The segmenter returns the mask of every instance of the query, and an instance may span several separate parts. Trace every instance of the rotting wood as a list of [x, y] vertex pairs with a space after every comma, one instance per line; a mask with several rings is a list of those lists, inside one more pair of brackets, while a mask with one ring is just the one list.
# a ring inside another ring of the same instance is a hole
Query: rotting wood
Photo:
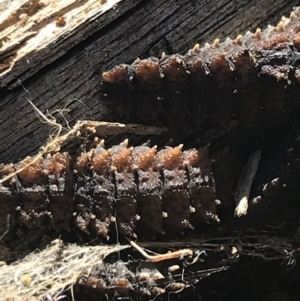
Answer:
[[[22, 73], [28, 73], [21, 79], [23, 80], [39, 70], [47, 64], [51, 63], [64, 54], [76, 44], [81, 35], [86, 39], [96, 31], [100, 30], [119, 16], [138, 4], [141, 0], [128, 1], [120, 0], [109, 0], [105, 1], [87, 0], [80, 1], [74, 0], [22, 0], [4, 4], [7, 8], [1, 12], [0, 19], [0, 87], [7, 85], [10, 81], [17, 77]], [[88, 29], [84, 24], [89, 24]], [[72, 39], [71, 43], [66, 41]]]
[[[100, 97], [100, 73], [121, 62], [131, 62], [137, 57], [145, 57], [151, 55], [160, 55], [162, 51], [171, 52], [182, 52], [193, 46], [195, 42], [211, 41], [217, 38], [221, 39], [227, 36], [235, 37], [239, 33], [243, 33], [247, 30], [262, 26], [269, 22], [277, 23], [281, 16], [290, 12], [297, 1], [278, 0], [274, 1], [266, 0], [242, 2], [236, 1], [164, 1], [155, 0], [146, 2], [141, 1], [133, 8], [135, 2], [129, 1], [120, 1], [117, 11], [112, 9], [100, 16], [88, 20], [69, 35], [65, 35], [47, 47], [34, 52], [35, 58], [30, 60], [32, 65], [23, 62], [17, 63], [10, 73], [1, 79], [8, 85], [0, 90], [1, 100], [1, 107], [0, 118], [2, 129], [0, 137], [2, 143], [0, 147], [0, 162], [16, 161], [29, 154], [33, 154], [45, 140], [49, 132], [49, 128], [40, 124], [26, 98], [29, 97], [44, 112], [50, 112], [63, 107], [72, 100], [69, 106], [69, 113], [65, 116], [72, 126], [77, 119], [90, 119], [108, 121], [116, 121], [117, 115], [107, 108], [106, 104]], [[30, 96], [19, 84], [19, 79], [30, 92]], [[67, 25], [60, 29], [67, 30]]]
[[[260, 236], [258, 231], [253, 236], [254, 239], [260, 238], [260, 241], [253, 245], [250, 245], [252, 244], [246, 242], [245, 245], [243, 252], [249, 252], [249, 256], [255, 256], [260, 257], [264, 260], [266, 261], [275, 259], [274, 254], [273, 252], [277, 250], [277, 248], [276, 239], [272, 239], [271, 235], [267, 235], [267, 237]], [[55, 70], [59, 72], [56, 73], [68, 73], [68, 69], [66, 70], [58, 64], [63, 64], [62, 60], [60, 60], [55, 67], [52, 66], [50, 72], [44, 69], [40, 71], [43, 71], [41, 72], [47, 71], [47, 75], [43, 75], [44, 77], [39, 80], [37, 80], [37, 77], [32, 79], [32, 81], [30, 80], [26, 83], [24, 83], [25, 87], [28, 88], [31, 93], [32, 100], [33, 100], [35, 104], [36, 102], [40, 108], [39, 104], [46, 99], [42, 98], [38, 99], [45, 91], [46, 84], [41, 86], [38, 94], [35, 93], [33, 88], [38, 88], [38, 84], [44, 83], [45, 80], [50, 73], [55, 75]], [[41, 145], [41, 141], [37, 141], [42, 137], [44, 140], [46, 136], [47, 138], [47, 134], [44, 134], [49, 132], [49, 131], [48, 127], [47, 129], [40, 131], [40, 133], [39, 138], [36, 134], [31, 140], [28, 137], [24, 140], [28, 139], [33, 145], [26, 149], [26, 146], [21, 146], [20, 151], [16, 149], [16, 145], [13, 145], [10, 151], [15, 148], [16, 152], [17, 153], [13, 153], [9, 154], [9, 149], [7, 150], [6, 159], [10, 157], [13, 160], [19, 156], [22, 157], [22, 150], [24, 155], [34, 149], [34, 147], [38, 147]], [[24, 101], [23, 103], [27, 108], [27, 112], [25, 108], [27, 116], [22, 116], [25, 118], [29, 118], [33, 115], [31, 109], [27, 104], [25, 97], [25, 96], [29, 96], [22, 89], [18, 90], [19, 89], [16, 89], [12, 91], [6, 91], [5, 98], [6, 96], [5, 101], [8, 101], [7, 105], [8, 107], [7, 108], [3, 107], [2, 109], [6, 112], [13, 109], [8, 105], [10, 104], [14, 101], [14, 97], [20, 102]], [[284, 244], [278, 248], [279, 253], [279, 257], [287, 259], [290, 255], [291, 257], [291, 261], [293, 261], [293, 245], [289, 242], [286, 244]], [[85, 90], [80, 87], [81, 95], [84, 102], [90, 98], [95, 97], [99, 91], [94, 92], [96, 91], [91, 92], [91, 95], [88, 95], [88, 92], [93, 91], [86, 88], [85, 86]], [[123, 55], [127, 56], [126, 61], [134, 59], [134, 57], [130, 57], [131, 55], [134, 56], [134, 55], [130, 54], [131, 48], [130, 50], [122, 47], [121, 46], [122, 54], [118, 57], [116, 57], [113, 59], [119, 63], [124, 61], [119, 57]], [[12, 136], [7, 138], [6, 141], [12, 141], [12, 139], [20, 139], [21, 135], [26, 135], [26, 131], [28, 134], [28, 129], [26, 129], [20, 134], [15, 131], [13, 131]], [[54, 88], [53, 91], [54, 99], [56, 96], [56, 92], [60, 90], [62, 90], [62, 85], [65, 89], [69, 89], [68, 85], [64, 82], [61, 86], [52, 86], [49, 88]], [[242, 237], [240, 232], [235, 232], [230, 239], [233, 241], [237, 239], [237, 237], [240, 239], [247, 239], [246, 235], [242, 235]], [[97, 82], [98, 84], [98, 73], [94, 76], [93, 72], [95, 72], [95, 69], [92, 69], [89, 74], [89, 78], [91, 78], [91, 73], [95, 84]], [[298, 234], [297, 233], [296, 228], [292, 228], [293, 232], [288, 234], [292, 236], [293, 243], [295, 239]], [[239, 254], [239, 252], [236, 252], [238, 245], [234, 244], [232, 248], [230, 250], [232, 251], [232, 255]], [[12, 131], [6, 123], [6, 125], [7, 126], [3, 125], [4, 128], [3, 135], [7, 135], [8, 131]], [[58, 81], [59, 80], [63, 82], [63, 80], [68, 78], [67, 74], [66, 76], [59, 77]], [[181, 243], [183, 248], [185, 248], [187, 244], [187, 242], [176, 242], [179, 244]], [[80, 112], [78, 116], [83, 113], [82, 112], [82, 111], [86, 110], [86, 107], [82, 106], [82, 107], [78, 109], [81, 110], [81, 114]], [[110, 112], [105, 111], [103, 115], [110, 117]], [[216, 246], [216, 242], [214, 239], [211, 243], [214, 247]], [[29, 124], [34, 120], [29, 121], [25, 120], [25, 124]], [[54, 101], [61, 101], [61, 95]], [[98, 108], [93, 107], [92, 110], [95, 110], [97, 115], [97, 113]], [[275, 229], [275, 233], [279, 235], [278, 233], [281, 232], [277, 229]], [[107, 64], [106, 69], [109, 64], [112, 64], [112, 61], [108, 62], [106, 62]], [[266, 240], [270, 241], [270, 244], [264, 244]], [[85, 300], [87, 299], [83, 297], [80, 299], [75, 298], [78, 300]], [[45, 107], [49, 108], [48, 104], [42, 108], [46, 111]], [[151, 243], [150, 247], [154, 247], [155, 243]], [[38, 127], [40, 123], [37, 120], [36, 126]], [[69, 69], [69, 72], [74, 72], [74, 69]], [[222, 245], [223, 241], [222, 239], [221, 242], [218, 242], [219, 245]], [[218, 7], [219, 12], [220, 10], [221, 12], [223, 8]], [[253, 254], [253, 250], [257, 251], [257, 254]], [[17, 114], [15, 114], [14, 120], [16, 120], [17, 116]], [[204, 247], [204, 245], [200, 244], [202, 245], [198, 246], [200, 248]], [[83, 75], [83, 73], [82, 73], [80, 74], [79, 74], [78, 78]], [[206, 289], [205, 289], [204, 288], [203, 293], [209, 290]], [[69, 66], [72, 66], [72, 64], [69, 60]], [[21, 116], [25, 112], [21, 112], [19, 116]], [[98, 85], [97, 87], [96, 85], [92, 88], [97, 89]], [[69, 119], [72, 120], [77, 118], [73, 118], [74, 116]], [[71, 87], [72, 92], [70, 93], [74, 93], [73, 87], [72, 89]], [[107, 118], [100, 118], [100, 120], [107, 119]], [[59, 106], [60, 108], [64, 106], [60, 104]], [[208, 265], [210, 264], [209, 260], [210, 256], [208, 259]], [[270, 252], [270, 256], [266, 256], [268, 255], [269, 250]], [[253, 288], [252, 286], [248, 284], [249, 287]], [[295, 217], [292, 221], [296, 221]], [[38, 83], [33, 84], [35, 83], [36, 79]], [[14, 108], [15, 111], [19, 110], [15, 108]], [[295, 244], [299, 243], [296, 240]], [[249, 269], [244, 269], [245, 272]], [[266, 9], [269, 10], [271, 6]], [[277, 20], [281, 17], [279, 16], [278, 16]], [[50, 106], [54, 105], [53, 104], [53, 100], [52, 103]], [[214, 289], [215, 291], [215, 282], [214, 284]], [[186, 47], [190, 47], [190, 44]], [[71, 85], [71, 79], [70, 81], [70, 87]], [[30, 87], [28, 87], [27, 83], [28, 83]], [[68, 94], [70, 90], [66, 92]], [[288, 230], [290, 229], [288, 228], [284, 228]], [[240, 278], [244, 278], [244, 275]], [[99, 66], [99, 61], [98, 63], [98, 68]], [[14, 112], [14, 113], [18, 113], [19, 112]], [[5, 127], [6, 127], [6, 131], [5, 132]], [[253, 278], [257, 278], [255, 277], [250, 277]], [[135, 50], [136, 54], [137, 50]], [[80, 57], [80, 55], [76, 57]], [[116, 60], [120, 59], [120, 61]], [[24, 98], [23, 100], [20, 98]], [[166, 246], [165, 244], [164, 242], [164, 246]], [[202, 300], [206, 300], [205, 298]], [[75, 71], [80, 70], [78, 69]], [[37, 76], [41, 76], [41, 73], [40, 75]], [[82, 94], [87, 93], [84, 95]], [[94, 105], [96, 102], [95, 100]], [[286, 235], [282, 235], [285, 236], [286, 238]], [[2, 91], [4, 91], [3, 88]], [[71, 109], [73, 109], [72, 106]], [[297, 158], [297, 156], [294, 157]], [[21, 236], [20, 233], [19, 236]], [[213, 238], [216, 239], [216, 237]], [[213, 290], [210, 290], [212, 292]], [[171, 36], [170, 34], [169, 37]], [[275, 249], [274, 247], [275, 244]], [[269, 281], [269, 276], [268, 279]], [[239, 285], [234, 285], [237, 286]], [[78, 64], [77, 67], [78, 68]]]

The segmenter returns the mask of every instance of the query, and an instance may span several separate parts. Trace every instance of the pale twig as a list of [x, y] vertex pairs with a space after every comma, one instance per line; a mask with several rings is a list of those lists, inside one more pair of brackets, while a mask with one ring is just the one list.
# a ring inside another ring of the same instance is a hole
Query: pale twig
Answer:
[[158, 262], [173, 259], [182, 258], [186, 256], [191, 256], [193, 255], [193, 251], [190, 249], [184, 249], [172, 252], [169, 252], [165, 254], [150, 255], [146, 253], [143, 249], [134, 242], [133, 241], [129, 241], [132, 247], [133, 247], [139, 252], [150, 262]]

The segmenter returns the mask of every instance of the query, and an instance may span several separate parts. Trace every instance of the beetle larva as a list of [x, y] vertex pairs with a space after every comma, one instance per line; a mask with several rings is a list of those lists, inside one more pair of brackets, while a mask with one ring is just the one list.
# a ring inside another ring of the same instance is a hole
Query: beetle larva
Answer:
[[274, 122], [299, 105], [298, 98], [299, 85], [300, 17], [300, 8], [296, 8], [291, 14], [290, 18], [283, 17], [277, 26], [269, 26], [264, 30], [257, 29], [255, 33], [248, 32], [243, 36], [239, 35], [235, 40], [228, 38], [222, 43], [217, 39], [211, 44], [205, 44], [203, 48], [197, 45], [184, 55], [177, 54], [169, 55], [163, 55], [161, 59], [151, 57], [147, 59], [138, 59], [131, 65], [121, 64], [102, 74], [102, 78], [104, 94], [111, 104], [119, 103], [120, 118], [150, 125], [165, 125], [171, 127], [178, 127], [183, 124], [187, 124], [204, 135], [201, 140], [203, 144], [211, 141], [211, 133], [218, 137], [235, 129], [248, 129], [258, 125], [262, 126], [268, 122]]
[[122, 296], [138, 295], [142, 297], [153, 297], [167, 293], [180, 291], [186, 287], [186, 284], [180, 280], [181, 273], [174, 277], [167, 275], [163, 275], [156, 267], [146, 268], [136, 268], [136, 271], [132, 271], [124, 262], [117, 262], [113, 264], [106, 263], [93, 266], [88, 277], [82, 277], [79, 281], [79, 285], [80, 285], [87, 290], [92, 290], [96, 292], [101, 296], [106, 294], [108, 296], [116, 294], [121, 297]]
[[2, 165], [0, 172], [1, 178], [15, 171], [20, 170], [13, 176], [2, 184], [0, 188], [1, 206], [1, 229], [5, 229], [7, 213], [10, 215], [10, 225], [17, 223], [31, 228], [46, 227], [56, 230], [69, 230], [74, 226], [86, 233], [98, 234], [107, 239], [116, 226], [120, 234], [131, 238], [140, 237], [153, 237], [164, 232], [168, 234], [177, 233], [192, 227], [191, 223], [199, 221], [206, 222], [217, 221], [214, 181], [211, 171], [211, 162], [206, 148], [198, 149], [183, 150], [183, 144], [176, 147], [167, 147], [158, 151], [156, 147], [141, 146], [135, 147], [129, 147], [125, 144], [116, 145], [107, 150], [100, 144], [87, 152], [77, 156], [71, 156], [67, 153], [47, 154], [37, 159], [29, 157], [17, 164]]

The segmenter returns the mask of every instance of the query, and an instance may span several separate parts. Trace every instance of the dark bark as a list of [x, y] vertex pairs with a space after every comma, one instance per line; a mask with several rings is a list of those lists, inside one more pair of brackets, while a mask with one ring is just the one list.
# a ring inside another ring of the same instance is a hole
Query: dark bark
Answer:
[[[117, 64], [132, 63], [136, 57], [145, 58], [152, 55], [158, 56], [164, 51], [169, 54], [178, 52], [183, 53], [197, 42], [210, 42], [217, 38], [234, 37], [240, 33], [266, 26], [268, 22], [278, 22], [283, 14], [290, 12], [297, 1], [268, 0], [254, 1], [152, 1], [123, 1], [119, 3], [116, 11], [112, 10], [84, 24], [75, 32], [60, 39], [56, 45], [40, 50], [28, 57], [33, 61], [28, 65], [21, 62], [1, 79], [1, 106], [0, 161], [4, 163], [16, 162], [28, 155], [33, 155], [46, 140], [49, 133], [49, 126], [41, 124], [26, 96], [43, 112], [61, 109], [67, 104], [70, 110], [65, 116], [71, 126], [79, 119], [87, 119], [123, 122], [128, 118], [125, 105], [121, 118], [115, 107], [107, 106], [107, 102], [102, 98], [101, 73]], [[233, 135], [224, 137], [211, 145], [209, 152], [214, 161], [212, 168], [216, 187], [216, 196], [222, 202], [217, 212], [221, 220], [219, 225], [196, 224], [195, 232], [185, 229], [170, 241], [164, 238], [154, 241], [141, 242], [141, 245], [156, 252], [162, 252], [189, 247], [195, 252], [207, 251], [201, 255], [203, 262], [198, 262], [182, 271], [175, 278], [182, 284], [182, 274], [187, 282], [198, 289], [197, 294], [192, 288], [180, 294], [172, 295], [172, 299], [198, 297], [204, 300], [220, 300], [230, 298], [234, 300], [252, 300], [249, 296], [251, 289], [261, 296], [257, 299], [273, 300], [275, 294], [291, 297], [300, 295], [297, 285], [298, 269], [296, 262], [299, 243], [298, 218], [300, 211], [299, 201], [300, 147], [299, 139], [300, 115], [298, 111], [289, 110], [283, 113], [279, 110], [277, 115], [262, 120], [260, 126], [240, 134], [238, 130]], [[66, 231], [56, 232], [50, 229], [28, 229], [26, 225], [27, 219], [18, 223], [5, 238], [6, 246], [2, 248], [1, 258], [10, 261], [20, 258], [36, 248], [42, 248], [53, 239], [61, 235], [64, 240], [79, 243], [90, 242], [90, 237], [75, 230], [70, 233]], [[246, 164], [251, 152], [257, 149], [262, 150], [262, 159], [251, 190], [248, 215], [241, 218], [234, 218], [234, 194], [242, 168]], [[91, 279], [83, 279], [76, 288], [77, 300], [87, 300], [87, 296], [91, 298], [105, 297], [106, 290], [92, 288]], [[135, 291], [111, 290], [111, 298], [116, 291], [121, 296], [139, 297], [141, 286], [137, 283], [136, 272], [140, 267], [134, 260], [125, 266], [131, 271], [124, 276], [131, 281]], [[172, 141], [179, 142], [182, 137], [189, 137], [188, 146], [199, 146], [199, 137], [191, 135], [185, 127], [178, 129], [173, 124]], [[166, 283], [175, 280], [166, 271], [169, 263], [164, 262], [150, 265], [164, 274]], [[149, 267], [137, 252], [130, 250], [120, 256], [124, 262], [133, 257]], [[144, 144], [146, 138], [138, 138], [134, 136], [130, 142], [134, 145]], [[205, 269], [224, 267], [225, 271], [211, 275]], [[277, 96], [277, 84], [265, 85], [274, 91], [267, 97]], [[162, 145], [170, 138], [170, 133], [157, 139]], [[90, 274], [100, 280], [103, 275], [96, 269]], [[113, 256], [106, 261], [113, 264], [118, 258]], [[185, 261], [175, 259], [174, 264], [184, 265]], [[60, 115], [56, 113], [57, 122], [64, 122]], [[70, 206], [73, 198], [68, 194]], [[64, 215], [58, 217], [59, 222], [64, 219]], [[104, 242], [100, 238], [92, 243]], [[161, 298], [169, 298], [168, 294], [163, 294]], [[0, 211], [0, 215], [3, 219], [6, 215]], [[285, 88], [278, 85], [278, 91]], [[297, 91], [292, 91], [295, 99]], [[121, 208], [121, 213], [128, 214]], [[157, 286], [164, 287], [163, 282]]]

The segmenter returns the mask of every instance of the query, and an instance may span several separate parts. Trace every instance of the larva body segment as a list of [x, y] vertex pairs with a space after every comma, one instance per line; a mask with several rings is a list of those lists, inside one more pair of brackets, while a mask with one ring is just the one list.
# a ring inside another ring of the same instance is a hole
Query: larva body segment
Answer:
[[76, 160], [74, 165], [75, 169], [74, 186], [74, 198], [76, 209], [74, 216], [74, 222], [77, 227], [82, 231], [89, 234], [90, 232], [90, 226], [93, 219], [95, 218], [94, 213], [94, 203], [93, 194], [95, 186], [95, 182], [93, 181], [92, 172], [90, 168], [90, 160], [91, 152], [80, 155]]
[[185, 102], [185, 97], [188, 92], [189, 86], [188, 79], [188, 75], [186, 71], [186, 63], [184, 57], [179, 55], [172, 55], [161, 59], [160, 64], [161, 71], [163, 79], [164, 90], [164, 94], [163, 98], [165, 106], [165, 113], [166, 123], [173, 126], [178, 124], [182, 124], [186, 117], [188, 111], [188, 107]]
[[[115, 74], [119, 73], [120, 65], [103, 74], [103, 90], [109, 99], [109, 103], [118, 102], [126, 89], [131, 91], [132, 98], [135, 102], [134, 108], [140, 110], [137, 119], [145, 124], [157, 124], [172, 127], [178, 127], [184, 124], [192, 125], [196, 131], [215, 131], [217, 137], [239, 127], [246, 129], [250, 126], [264, 124], [266, 119], [270, 119], [291, 109], [297, 102], [297, 92], [299, 88], [300, 8], [296, 8], [289, 19], [283, 17], [277, 26], [269, 26], [262, 32], [259, 28], [255, 33], [247, 32], [244, 36], [240, 35], [234, 40], [228, 38], [221, 44], [218, 39], [211, 44], [206, 44], [202, 47], [196, 45], [184, 55], [175, 54], [171, 55], [165, 55], [160, 59], [153, 58], [135, 61], [132, 65], [123, 65], [124, 77], [127, 71], [127, 87], [123, 77], [121, 82]], [[122, 106], [128, 110], [130, 105], [124, 101]], [[154, 114], [152, 106], [156, 107]]]
[[[115, 120], [124, 120], [124, 123], [128, 123], [127, 121], [132, 117], [134, 105], [134, 99], [132, 81], [133, 76], [128, 74], [133, 72], [130, 70], [128, 65], [123, 64], [114, 68], [114, 72], [109, 72], [104, 76], [106, 81], [110, 87], [110, 94], [105, 94], [107, 98], [115, 101], [112, 105], [113, 110], [117, 113]], [[120, 92], [122, 92], [122, 98], [118, 97]], [[116, 86], [115, 82], [119, 83]], [[127, 103], [125, 108], [124, 103]]]
[[[207, 44], [202, 48], [199, 49], [206, 72], [205, 73], [209, 80], [208, 84], [209, 88], [208, 98], [206, 99], [208, 109], [207, 113], [209, 117], [206, 121], [205, 126], [220, 127], [226, 126], [232, 118], [232, 111], [234, 99], [237, 96], [233, 93], [235, 88], [235, 78], [234, 74], [230, 68], [229, 62], [225, 52], [219, 45], [219, 43], [215, 43], [211, 45]], [[199, 105], [199, 99], [198, 101], [198, 107]]]
[[[47, 191], [48, 182], [47, 175], [44, 173], [43, 158], [39, 158], [39, 159], [32, 162], [32, 158], [28, 156], [25, 160], [18, 164], [16, 164], [15, 169], [25, 167], [18, 175], [16, 183], [16, 188], [19, 204], [17, 218], [21, 223], [30, 228], [39, 227], [46, 225], [49, 212], [47, 206], [49, 202]], [[30, 162], [31, 164], [27, 166]]]
[[[10, 227], [15, 227], [15, 212], [17, 204], [17, 201], [15, 196], [16, 192], [16, 176], [4, 182], [4, 184], [0, 186], [1, 201], [0, 218], [0, 229], [1, 233], [6, 233], [4, 232], [10, 229], [7, 229], [7, 225], [10, 225]], [[1, 163], [0, 168], [0, 178], [3, 178], [10, 174], [14, 173], [14, 165], [12, 164], [5, 165]]]
[[109, 152], [100, 145], [86, 153], [82, 154], [77, 158], [75, 162], [74, 191], [76, 210], [74, 216], [74, 223], [79, 229], [87, 233], [97, 233], [108, 239], [110, 230], [112, 227], [115, 220], [115, 199], [116, 189], [113, 183], [113, 173], [111, 169], [111, 157]]
[[135, 180], [135, 176], [132, 169], [132, 148], [128, 148], [122, 145], [117, 146], [113, 146], [111, 150], [112, 163], [112, 167], [115, 171], [114, 173], [115, 177], [116, 195], [116, 215], [118, 228], [121, 234], [131, 237], [136, 237], [135, 230], [136, 232], [137, 214], [137, 194], [138, 194], [136, 181]]
[[80, 279], [79, 282], [83, 287], [92, 289], [97, 292], [107, 296], [117, 294], [124, 297], [129, 296], [133, 293], [143, 297], [156, 296], [165, 293], [166, 291], [163, 287], [167, 286], [165, 277], [155, 268], [138, 268], [135, 272], [131, 271], [125, 263], [121, 262], [117, 262], [114, 264], [110, 264], [106, 263], [100, 264], [94, 266], [86, 279]]
[[[152, 297], [156, 297], [163, 294], [173, 292], [178, 292], [187, 287], [180, 277], [182, 274], [171, 275], [159, 270], [156, 266], [150, 266], [144, 263], [140, 263], [141, 266], [132, 266], [123, 262], [118, 261], [112, 264], [108, 263], [100, 264], [93, 266], [89, 274], [87, 277], [79, 279], [79, 284], [88, 291], [90, 289], [102, 295], [99, 295], [109, 297], [116, 295], [123, 297], [134, 296], [138, 295], [141, 299]], [[188, 275], [189, 280], [193, 281], [192, 277]], [[168, 270], [166, 268], [162, 269], [160, 270]], [[182, 270], [179, 266], [178, 269]], [[179, 271], [179, 272], [183, 273], [185, 272]]]
[[233, 114], [240, 123], [241, 121], [247, 126], [253, 125], [260, 110], [259, 97], [259, 91], [257, 88], [258, 84], [257, 81], [258, 81], [256, 72], [255, 68], [255, 64], [247, 49], [240, 44], [239, 37], [234, 41], [228, 38], [224, 41], [224, 50], [227, 54], [228, 60], [230, 63], [230, 67], [236, 79], [236, 91], [233, 92], [236, 96], [236, 101], [234, 105], [234, 109]]
[[188, 182], [187, 173], [183, 164], [182, 144], [180, 146], [173, 148], [167, 148], [158, 152], [158, 160], [162, 167], [162, 173], [164, 181], [163, 196], [164, 209], [168, 217], [166, 220], [167, 226], [170, 229], [180, 231], [191, 226], [189, 222], [190, 218], [190, 197], [188, 189]]
[[93, 171], [93, 178], [96, 184], [94, 188], [93, 198], [94, 200], [94, 210], [95, 218], [92, 222], [94, 231], [99, 234], [108, 239], [110, 230], [114, 226], [115, 218], [115, 187], [112, 181], [113, 177], [111, 169], [111, 163], [110, 156], [109, 152], [100, 145], [95, 148], [91, 161], [91, 168]]
[[183, 151], [183, 146], [173, 147], [167, 147], [158, 151], [156, 147], [151, 148], [146, 146], [129, 147], [124, 143], [107, 150], [100, 144], [82, 155], [72, 157], [67, 153], [47, 154], [43, 157], [33, 158], [29, 157], [17, 164], [1, 165], [1, 178], [17, 170], [16, 175], [0, 185], [0, 194], [1, 230], [5, 231], [7, 226], [7, 216], [10, 215], [10, 225], [24, 225], [29, 228], [51, 228], [57, 231], [70, 231], [74, 227], [88, 234], [99, 235], [107, 239], [117, 230], [120, 235], [132, 238], [154, 238], [164, 233], [168, 236], [175, 236], [187, 228], [192, 228], [191, 220], [195, 219], [195, 223], [217, 221], [214, 193], [215, 189], [210, 170], [211, 161], [208, 156], [204, 156], [206, 149]]
[[134, 103], [133, 118], [139, 123], [150, 123], [154, 121], [154, 125], [160, 125], [161, 121], [165, 119], [164, 101], [163, 94], [164, 96], [163, 83], [164, 81], [163, 76], [159, 62], [157, 58], [150, 57], [149, 59], [145, 60], [141, 60], [137, 59], [132, 65], [132, 81], [133, 87], [135, 94], [131, 93], [134, 98]]
[[157, 154], [157, 148], [155, 147], [151, 148], [147, 146], [141, 146], [139, 147], [135, 147], [133, 151], [133, 161], [134, 167], [137, 173], [138, 180], [138, 210], [140, 217], [140, 229], [139, 233], [143, 231], [142, 229], [146, 229], [150, 237], [163, 232], [163, 203], [162, 196], [163, 182], [160, 173], [160, 169], [156, 158]]
[[[202, 54], [198, 52], [191, 51], [185, 56], [186, 60], [186, 64], [189, 71], [190, 84], [190, 88], [194, 93], [190, 93], [189, 110], [190, 113], [189, 116], [193, 125], [197, 128], [201, 128], [204, 124], [207, 118], [210, 91], [209, 84], [209, 78], [206, 73], [208, 71], [206, 67], [203, 63], [203, 59]], [[199, 101], [201, 101], [202, 106], [199, 106]]]
[[73, 172], [70, 160], [70, 157], [68, 153], [57, 153], [53, 155], [49, 154], [45, 157], [44, 164], [44, 171], [47, 175], [48, 179], [48, 191], [49, 203], [48, 207], [50, 212], [57, 212], [57, 214], [51, 215], [49, 217], [50, 221], [49, 222], [50, 227], [58, 231], [63, 230], [71, 230], [71, 223], [72, 215], [75, 209], [73, 199]]
[[211, 170], [211, 165], [206, 163], [210, 161], [209, 160], [208, 150], [204, 147], [201, 151], [196, 149], [188, 150], [183, 153], [186, 166], [188, 170], [189, 178], [189, 191], [191, 200], [192, 209], [195, 210], [192, 216], [192, 223], [196, 225], [199, 221], [203, 220], [208, 222], [213, 221], [218, 221], [218, 216], [214, 213], [216, 212], [215, 189], [215, 185]]

